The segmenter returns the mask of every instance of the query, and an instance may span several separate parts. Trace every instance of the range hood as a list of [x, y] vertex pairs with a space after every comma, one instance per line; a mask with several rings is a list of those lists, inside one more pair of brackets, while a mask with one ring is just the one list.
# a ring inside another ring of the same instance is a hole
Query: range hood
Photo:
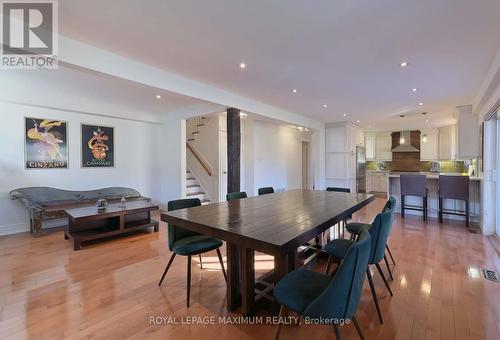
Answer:
[[420, 150], [415, 147], [411, 145], [411, 131], [402, 131], [400, 134], [400, 143], [396, 147], [391, 150], [393, 152], [420, 152]]

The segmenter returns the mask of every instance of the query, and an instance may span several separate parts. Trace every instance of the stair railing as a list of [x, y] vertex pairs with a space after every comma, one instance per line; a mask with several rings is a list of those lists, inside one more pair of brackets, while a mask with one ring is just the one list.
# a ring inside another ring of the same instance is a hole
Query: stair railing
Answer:
[[199, 128], [204, 125], [205, 117], [196, 117], [189, 119], [186, 123], [186, 135], [187, 137], [186, 146], [192, 153], [196, 159], [201, 165], [208, 175], [208, 176], [212, 176], [213, 170], [212, 166], [208, 163], [196, 148], [189, 142], [194, 140], [196, 134], [200, 133]]

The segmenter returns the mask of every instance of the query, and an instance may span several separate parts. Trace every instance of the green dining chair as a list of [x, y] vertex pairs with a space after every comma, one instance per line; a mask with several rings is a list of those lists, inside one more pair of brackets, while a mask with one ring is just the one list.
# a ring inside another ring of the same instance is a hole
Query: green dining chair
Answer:
[[[304, 318], [310, 318], [310, 320], [321, 320], [320, 323], [333, 324], [337, 340], [341, 338], [338, 323], [348, 319], [352, 320], [360, 338], [365, 339], [355, 316], [363, 289], [364, 279], [370, 253], [371, 238], [368, 231], [363, 231], [357, 241], [351, 243], [340, 266], [333, 277], [325, 274], [303, 269], [294, 270], [278, 282], [274, 290], [274, 295], [280, 306], [280, 317], [285, 317], [290, 309]], [[276, 327], [275, 339], [279, 338], [281, 327], [281, 323]]]
[[263, 187], [258, 189], [258, 194], [259, 196], [262, 195], [270, 194], [275, 192], [273, 188], [274, 187]]
[[226, 200], [229, 201], [240, 199], [247, 198], [247, 196], [246, 192], [234, 192], [232, 193], [228, 193], [226, 196]]
[[[216, 250], [225, 280], [227, 283], [227, 278], [220, 249], [219, 248], [224, 244], [221, 240], [194, 232], [168, 223], [168, 245], [172, 255], [163, 273], [159, 282], [160, 287], [176, 255], [186, 256], [188, 257], [187, 266], [187, 307], [189, 307], [190, 301], [191, 269], [191, 260], [193, 255], [199, 255], [201, 260], [201, 254], [214, 250]], [[170, 201], [168, 203], [168, 211], [170, 211], [192, 207], [201, 206], [201, 201], [197, 198], [192, 199], [182, 199]]]
[[[346, 230], [350, 232], [352, 240], [359, 234], [360, 230], [364, 228], [370, 227], [370, 224], [356, 222], [350, 223], [346, 226]], [[387, 201], [382, 210], [383, 211], [386, 209], [390, 209], [392, 214], [391, 215], [391, 225], [390, 230], [392, 230], [395, 211], [396, 209], [396, 197], [391, 196]], [[389, 245], [387, 243], [386, 248], [393, 265], [396, 265], [395, 261], [390, 249]], [[386, 256], [384, 254], [384, 260], [391, 278], [393, 281], [393, 276]]]
[[[361, 235], [366, 229], [370, 233], [371, 239], [371, 243], [369, 261], [369, 265], [375, 265], [385, 284], [391, 296], [393, 295], [392, 291], [384, 275], [379, 263], [384, 257], [387, 240], [390, 231], [391, 217], [391, 213], [390, 209], [385, 209], [384, 212], [377, 214], [371, 226], [362, 229], [359, 235]], [[332, 261], [341, 264], [351, 246], [356, 241], [345, 239], [335, 239], [327, 244], [324, 249], [329, 255], [328, 261], [325, 273], [329, 273]], [[383, 320], [371, 273], [368, 267], [366, 271], [372, 295], [374, 300], [380, 323], [383, 324]]]

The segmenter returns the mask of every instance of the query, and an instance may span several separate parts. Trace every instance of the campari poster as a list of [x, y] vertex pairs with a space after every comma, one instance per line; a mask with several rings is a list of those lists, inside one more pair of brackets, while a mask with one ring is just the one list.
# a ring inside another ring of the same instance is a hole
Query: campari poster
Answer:
[[82, 167], [114, 167], [114, 127], [81, 124], [82, 148]]

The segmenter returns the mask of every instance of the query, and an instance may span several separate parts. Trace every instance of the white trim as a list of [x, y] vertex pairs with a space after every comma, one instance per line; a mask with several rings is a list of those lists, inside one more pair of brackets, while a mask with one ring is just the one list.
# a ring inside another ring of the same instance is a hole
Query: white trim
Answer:
[[30, 227], [29, 223], [23, 223], [25, 222], [21, 223], [20, 223], [9, 225], [0, 226], [0, 236], [4, 236], [14, 234], [25, 232], [29, 232], [30, 231]]

